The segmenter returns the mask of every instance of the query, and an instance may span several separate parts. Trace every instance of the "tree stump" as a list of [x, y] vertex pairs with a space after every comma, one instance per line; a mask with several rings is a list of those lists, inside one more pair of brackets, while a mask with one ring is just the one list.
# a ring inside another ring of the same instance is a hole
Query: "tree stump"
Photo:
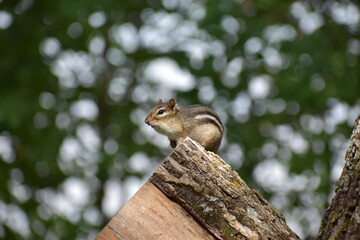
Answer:
[[147, 183], [118, 212], [99, 234], [95, 239], [99, 240], [108, 239], [112, 240], [123, 239], [129, 240], [138, 239], [219, 239], [253, 239], [280, 240], [299, 239], [297, 235], [287, 226], [283, 215], [276, 210], [262, 197], [258, 191], [250, 189], [234, 170], [217, 155], [206, 151], [193, 140], [187, 138], [171, 153], [154, 173]]

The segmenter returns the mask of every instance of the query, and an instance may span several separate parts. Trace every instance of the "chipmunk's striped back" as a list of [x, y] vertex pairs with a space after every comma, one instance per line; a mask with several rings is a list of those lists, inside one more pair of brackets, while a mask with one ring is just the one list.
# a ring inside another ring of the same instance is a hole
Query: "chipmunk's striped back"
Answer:
[[220, 132], [223, 133], [224, 130], [223, 125], [220, 119], [216, 113], [209, 108], [205, 106], [199, 105], [189, 105], [191, 106], [183, 107], [187, 109], [188, 109], [194, 119], [200, 124], [211, 124], [217, 127]]

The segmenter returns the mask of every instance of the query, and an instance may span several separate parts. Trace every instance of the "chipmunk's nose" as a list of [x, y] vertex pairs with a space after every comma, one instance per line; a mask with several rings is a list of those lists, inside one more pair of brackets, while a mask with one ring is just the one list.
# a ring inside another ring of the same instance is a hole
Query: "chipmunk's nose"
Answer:
[[145, 123], [149, 125], [149, 121], [147, 116], [145, 119]]

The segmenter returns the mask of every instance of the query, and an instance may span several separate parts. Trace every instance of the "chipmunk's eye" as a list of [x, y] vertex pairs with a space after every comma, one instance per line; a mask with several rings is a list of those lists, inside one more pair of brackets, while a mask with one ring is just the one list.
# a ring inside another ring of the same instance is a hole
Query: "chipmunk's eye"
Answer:
[[165, 111], [166, 110], [160, 109], [157, 113], [158, 115], [162, 115]]

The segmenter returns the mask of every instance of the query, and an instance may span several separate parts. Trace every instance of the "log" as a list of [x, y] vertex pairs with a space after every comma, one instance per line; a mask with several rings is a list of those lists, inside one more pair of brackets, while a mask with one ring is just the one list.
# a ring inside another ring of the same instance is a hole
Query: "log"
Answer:
[[215, 239], [267, 239], [286, 240], [299, 238], [286, 224], [284, 216], [271, 206], [261, 195], [258, 191], [250, 189], [234, 170], [216, 154], [205, 151], [201, 146], [188, 137], [170, 154], [153, 174], [148, 181], [135, 195], [112, 219], [99, 234], [96, 238], [97, 240], [108, 239]]
[[330, 205], [327, 209], [323, 217], [318, 236], [318, 240], [326, 240], [330, 239], [337, 240], [344, 239], [351, 240], [360, 239], [360, 114], [355, 121], [353, 130], [349, 145], [345, 157], [345, 165], [341, 175], [336, 184], [335, 195]]

